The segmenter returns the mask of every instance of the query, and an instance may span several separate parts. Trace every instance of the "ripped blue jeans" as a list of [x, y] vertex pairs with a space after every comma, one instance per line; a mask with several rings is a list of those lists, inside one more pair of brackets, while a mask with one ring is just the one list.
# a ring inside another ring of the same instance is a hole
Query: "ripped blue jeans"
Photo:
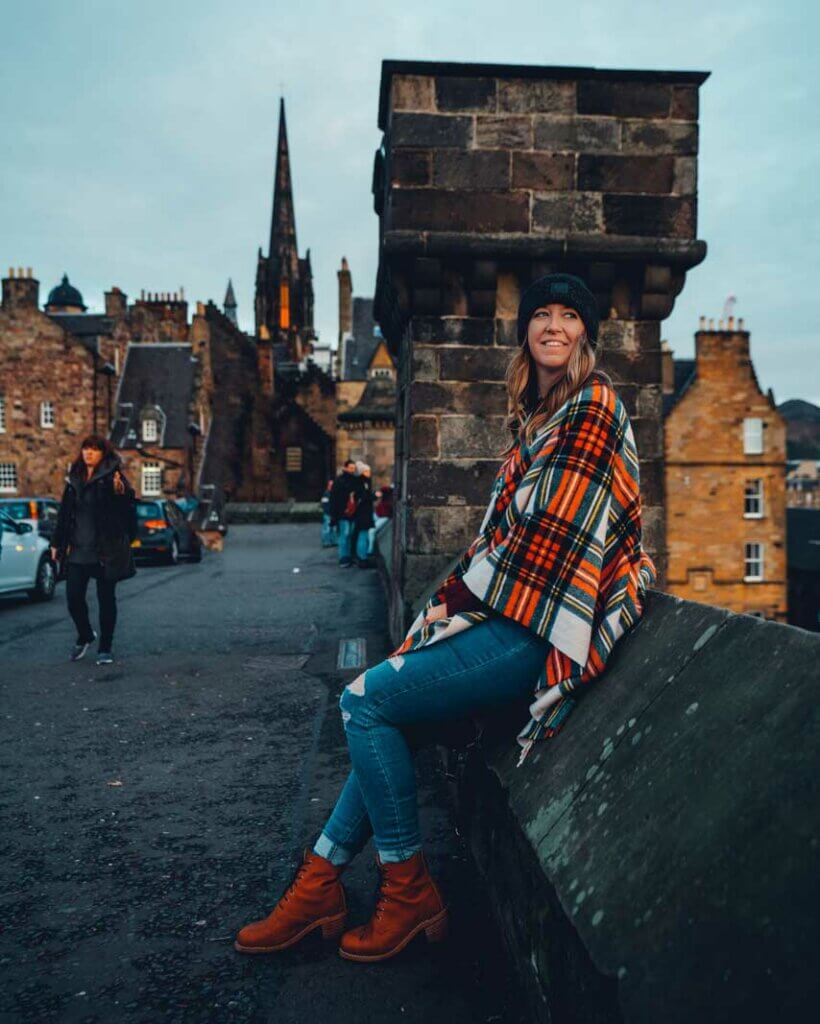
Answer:
[[409, 654], [388, 659], [363, 673], [343, 690], [339, 703], [353, 766], [332, 813], [313, 849], [334, 864], [346, 863], [365, 846], [372, 833], [381, 862], [406, 860], [421, 848], [414, 761], [401, 727], [427, 722], [461, 719], [532, 695], [550, 644], [514, 621], [496, 614], [460, 633]]

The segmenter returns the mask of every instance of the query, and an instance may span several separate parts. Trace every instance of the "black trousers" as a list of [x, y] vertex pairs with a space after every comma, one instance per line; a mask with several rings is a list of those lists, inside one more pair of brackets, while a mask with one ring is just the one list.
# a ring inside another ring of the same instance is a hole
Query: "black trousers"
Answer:
[[76, 626], [78, 635], [78, 643], [90, 642], [94, 636], [89, 618], [86, 596], [89, 579], [95, 578], [100, 617], [100, 628], [99, 651], [110, 651], [112, 643], [117, 614], [115, 591], [116, 583], [104, 579], [102, 566], [94, 564], [68, 563], [67, 568], [66, 587], [69, 612]]

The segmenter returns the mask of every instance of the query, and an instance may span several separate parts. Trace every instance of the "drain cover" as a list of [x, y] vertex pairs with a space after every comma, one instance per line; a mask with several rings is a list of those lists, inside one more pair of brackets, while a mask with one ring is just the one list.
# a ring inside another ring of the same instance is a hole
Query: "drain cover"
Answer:
[[364, 667], [366, 658], [366, 643], [364, 638], [352, 638], [340, 640], [337, 664], [337, 668], [342, 669], [358, 669]]

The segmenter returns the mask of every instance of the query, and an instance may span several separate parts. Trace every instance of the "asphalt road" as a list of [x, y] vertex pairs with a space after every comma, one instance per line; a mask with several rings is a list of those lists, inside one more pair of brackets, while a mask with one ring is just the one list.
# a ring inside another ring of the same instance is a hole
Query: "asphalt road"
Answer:
[[[222, 554], [207, 554], [201, 564], [146, 568], [118, 587], [119, 614], [113, 667], [95, 667], [92, 650], [79, 664], [66, 660], [75, 635], [66, 610], [64, 585], [48, 605], [0, 598], [0, 1022], [311, 1022], [519, 1022], [518, 1001], [481, 892], [454, 827], [441, 770], [432, 749], [418, 754], [421, 803], [428, 858], [451, 909], [451, 938], [434, 948], [419, 938], [398, 957], [377, 965], [352, 964], [316, 936], [282, 954], [250, 959], [232, 950], [233, 936], [240, 925], [269, 913], [330, 811], [349, 766], [337, 702], [342, 688], [358, 672], [336, 669], [340, 639], [365, 638], [368, 666], [387, 654], [384, 601], [376, 572], [337, 568], [334, 551], [318, 547], [318, 525], [233, 526]], [[371, 844], [345, 874], [353, 925], [368, 918], [378, 878]]]

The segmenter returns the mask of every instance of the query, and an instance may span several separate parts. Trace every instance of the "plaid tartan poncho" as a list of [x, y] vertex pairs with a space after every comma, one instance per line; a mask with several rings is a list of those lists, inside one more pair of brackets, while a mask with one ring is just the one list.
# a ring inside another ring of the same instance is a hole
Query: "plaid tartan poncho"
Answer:
[[[593, 371], [584, 386], [561, 406], [528, 445], [519, 440], [497, 473], [479, 534], [412, 624], [404, 640], [392, 655], [404, 655], [450, 636], [489, 617], [480, 602], [523, 625], [551, 642], [544, 667], [535, 683], [535, 700], [529, 707], [531, 719], [516, 737], [522, 748], [518, 763], [520, 767], [535, 741], [557, 735], [578, 702], [574, 692], [600, 674], [616, 641], [642, 617], [644, 592], [657, 578], [655, 564], [641, 546], [641, 511], [638, 458], [631, 424], [622, 402], [608, 381]], [[461, 611], [427, 625], [424, 620], [431, 609], [442, 602], [441, 591], [453, 583], [466, 586], [479, 599], [478, 610]], [[550, 705], [544, 698], [558, 685], [561, 697]]]

